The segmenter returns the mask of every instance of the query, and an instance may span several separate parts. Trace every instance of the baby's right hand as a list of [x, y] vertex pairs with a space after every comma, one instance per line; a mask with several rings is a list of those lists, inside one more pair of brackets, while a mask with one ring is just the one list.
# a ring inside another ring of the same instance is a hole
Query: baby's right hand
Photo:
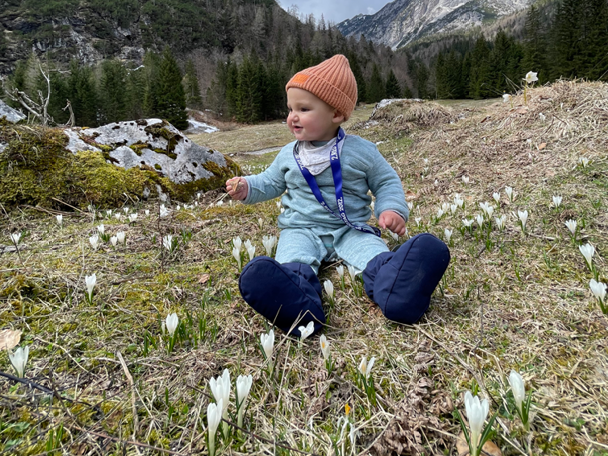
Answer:
[[228, 194], [235, 200], [243, 200], [247, 197], [248, 193], [248, 185], [246, 179], [239, 177], [235, 177], [230, 179], [226, 182], [226, 186]]

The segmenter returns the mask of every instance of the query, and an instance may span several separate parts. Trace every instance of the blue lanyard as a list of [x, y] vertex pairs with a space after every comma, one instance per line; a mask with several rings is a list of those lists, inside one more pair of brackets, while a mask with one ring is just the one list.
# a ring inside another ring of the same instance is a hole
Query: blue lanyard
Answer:
[[336, 214], [327, 204], [324, 200], [314, 176], [304, 167], [299, 156], [299, 142], [296, 142], [293, 151], [294, 157], [303, 176], [307, 182], [320, 205], [335, 217], [342, 220], [346, 225], [359, 231], [375, 234], [380, 237], [382, 232], [377, 228], [366, 224], [360, 225], [355, 225], [349, 221], [345, 213], [344, 206], [344, 200], [342, 188], [342, 178], [339, 154], [340, 147], [345, 137], [344, 129], [340, 128], [339, 129], [335, 144], [332, 148], [330, 154], [330, 163], [335, 189], [336, 199], [339, 215]]

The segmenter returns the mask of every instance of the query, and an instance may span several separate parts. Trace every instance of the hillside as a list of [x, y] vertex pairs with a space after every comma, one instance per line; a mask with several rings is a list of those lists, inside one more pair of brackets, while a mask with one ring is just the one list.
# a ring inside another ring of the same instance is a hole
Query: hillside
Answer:
[[0, 45], [5, 51], [0, 59], [0, 75], [10, 72], [17, 60], [26, 59], [31, 49], [53, 61], [66, 63], [73, 59], [89, 64], [114, 57], [140, 63], [146, 50], [161, 51], [167, 44], [181, 57], [197, 49], [208, 51], [214, 50], [229, 54], [237, 47], [254, 36], [265, 42], [265, 38], [259, 36], [259, 31], [272, 21], [286, 21], [288, 16], [273, 0], [168, 0], [163, 2], [130, 0], [11, 0], [4, 3], [0, 15]]
[[[228, 409], [229, 437], [217, 432], [218, 454], [436, 454], [457, 455], [456, 438], [460, 429], [453, 410], [464, 412], [463, 395], [468, 389], [489, 400], [490, 415], [498, 412], [493, 440], [505, 456], [528, 454], [563, 455], [603, 454], [608, 446], [607, 411], [608, 354], [605, 339], [608, 323], [589, 287], [590, 279], [608, 283], [608, 208], [605, 196], [608, 189], [608, 84], [564, 81], [516, 94], [511, 103], [454, 102], [445, 104], [393, 101], [347, 129], [374, 142], [400, 175], [412, 209], [407, 235], [430, 231], [450, 244], [452, 264], [434, 295], [429, 313], [415, 327], [388, 323], [362, 291], [359, 280], [340, 279], [333, 263], [321, 268], [320, 280], [334, 282], [334, 300], [323, 294], [331, 359], [329, 372], [316, 336], [300, 342], [277, 332], [273, 355], [264, 357], [259, 337], [271, 327], [245, 304], [238, 293], [239, 266], [232, 255], [234, 237], [252, 241], [256, 255], [263, 254], [262, 236], [277, 235], [278, 199], [252, 206], [228, 202], [221, 190], [204, 194], [186, 207], [172, 204], [169, 217], [158, 218], [160, 202], [154, 193], [148, 201], [126, 198], [122, 205], [85, 212], [22, 207], [2, 215], [0, 270], [0, 327], [23, 333], [1, 333], [4, 340], [30, 347], [24, 379], [14, 378], [7, 356], [0, 357], [3, 391], [0, 418], [3, 424], [2, 449], [10, 454], [194, 454], [209, 454], [206, 440], [212, 397], [208, 382], [228, 368], [233, 384], [238, 375], [252, 375], [253, 383], [240, 431], [233, 392]], [[521, 373], [532, 402], [533, 421], [529, 432], [521, 425], [507, 378], [512, 369]], [[97, 250], [88, 241], [102, 223], [107, 239], [124, 231], [126, 242], [115, 245], [100, 238]], [[364, 383], [358, 369], [363, 357], [376, 359], [368, 380]], [[180, 322], [171, 338], [165, 318], [174, 311]], [[579, 247], [590, 243], [595, 252], [587, 264]], [[234, 137], [257, 137], [255, 129], [234, 130]], [[88, 299], [84, 278], [95, 274], [96, 282]], [[390, 248], [405, 241], [382, 234]], [[8, 234], [22, 234], [16, 251]], [[129, 224], [124, 214], [137, 212], [140, 218]], [[565, 225], [570, 219], [577, 222], [573, 235]], [[161, 238], [172, 235], [164, 248]], [[526, 210], [525, 227], [519, 221]]]

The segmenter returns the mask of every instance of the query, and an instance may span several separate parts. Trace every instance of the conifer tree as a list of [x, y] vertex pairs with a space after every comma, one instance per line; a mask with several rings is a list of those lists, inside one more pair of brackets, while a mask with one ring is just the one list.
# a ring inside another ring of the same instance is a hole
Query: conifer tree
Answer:
[[160, 94], [160, 72], [159, 72], [161, 60], [158, 54], [149, 51], [145, 54], [143, 62], [144, 69], [145, 89], [143, 106], [144, 116], [147, 117], [151, 117], [158, 116], [158, 102]]
[[476, 41], [474, 48], [471, 54], [471, 68], [469, 84], [469, 97], [478, 99], [493, 96], [498, 96], [490, 90], [492, 81], [490, 67], [490, 50], [487, 42], [482, 35]]
[[146, 94], [146, 75], [145, 68], [142, 64], [138, 66], [127, 70], [126, 93], [127, 102], [126, 113], [126, 119], [139, 119], [145, 117], [144, 102]]
[[70, 74], [68, 78], [67, 85], [68, 98], [71, 103], [75, 118], [75, 122], [77, 126], [86, 127], [94, 127], [99, 125], [97, 112], [98, 110], [97, 91], [92, 69], [79, 63], [74, 59], [70, 64]]
[[259, 68], [257, 64], [257, 56], [251, 55], [245, 58], [239, 68], [236, 95], [236, 118], [239, 122], [252, 123], [261, 120], [261, 116], [263, 97], [263, 87], [260, 79]]
[[202, 100], [197, 76], [193, 61], [189, 59], [186, 65], [186, 69], [183, 84], [185, 89], [186, 99], [186, 105], [191, 108], [200, 109], [202, 106]]
[[428, 88], [429, 78], [429, 70], [424, 62], [416, 62], [415, 64], [416, 72], [415, 70], [416, 78], [416, 86], [419, 98], [430, 98], [430, 93]]
[[396, 77], [392, 69], [391, 68], [387, 77], [385, 93], [387, 98], [401, 98], [401, 88], [399, 82]]
[[537, 72], [540, 83], [546, 82], [549, 77], [546, 58], [547, 56], [547, 48], [545, 23], [540, 16], [540, 12], [536, 6], [532, 4], [527, 11], [525, 26], [524, 51], [524, 56], [521, 65], [525, 72], [530, 71]]
[[367, 94], [367, 101], [374, 103], [379, 101], [386, 97], [385, 84], [382, 77], [378, 66], [374, 63], [368, 87]]
[[169, 122], [178, 129], [183, 130], [188, 128], [186, 108], [186, 101], [184, 89], [181, 83], [182, 79], [182, 75], [178, 65], [169, 48], [167, 46], [163, 52], [159, 68], [158, 79], [158, 88], [156, 104], [156, 114]]
[[105, 124], [125, 120], [127, 103], [126, 86], [127, 73], [123, 63], [118, 60], [104, 60], [101, 65], [101, 73], [99, 81], [99, 100], [101, 123]]

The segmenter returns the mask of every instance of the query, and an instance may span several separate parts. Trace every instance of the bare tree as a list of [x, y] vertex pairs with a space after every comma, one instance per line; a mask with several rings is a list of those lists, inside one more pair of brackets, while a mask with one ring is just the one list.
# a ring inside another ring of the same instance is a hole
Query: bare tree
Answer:
[[39, 62], [39, 69], [46, 83], [46, 94], [43, 94], [43, 90], [38, 90], [38, 95], [39, 101], [36, 101], [29, 96], [24, 92], [19, 90], [15, 87], [11, 88], [5, 88], [5, 92], [9, 99], [20, 104], [44, 126], [48, 126], [53, 120], [48, 113], [48, 108], [51, 92], [51, 84], [49, 74], [45, 72], [41, 64]]

